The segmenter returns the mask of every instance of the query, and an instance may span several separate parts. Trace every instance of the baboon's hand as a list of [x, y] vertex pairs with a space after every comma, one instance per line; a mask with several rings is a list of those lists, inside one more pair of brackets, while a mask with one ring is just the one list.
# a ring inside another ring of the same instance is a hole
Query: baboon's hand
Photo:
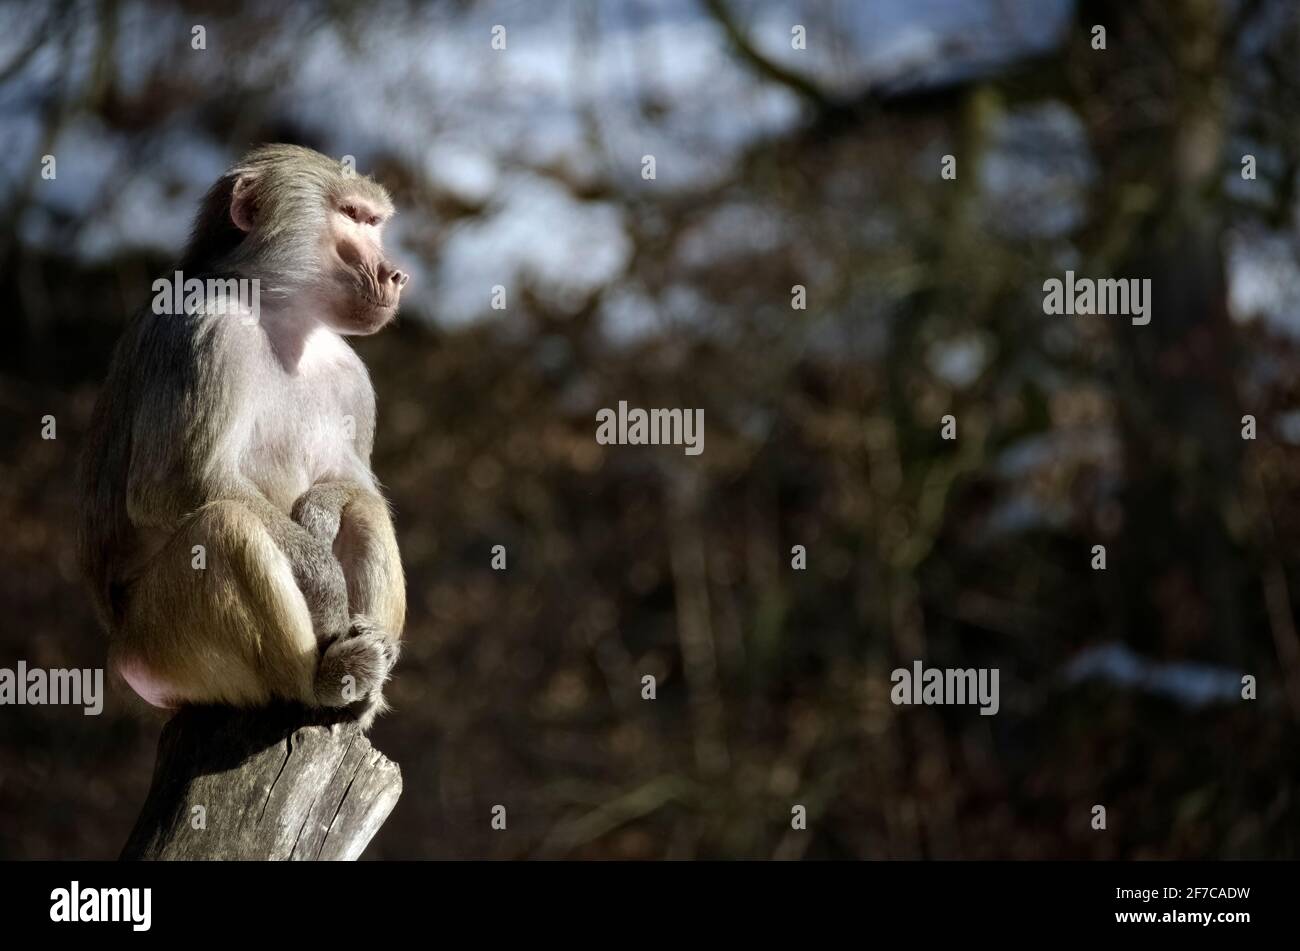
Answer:
[[396, 636], [381, 628], [369, 617], [365, 615], [357, 614], [352, 616], [349, 637], [371, 637], [376, 638], [382, 643], [385, 653], [385, 661], [387, 666], [386, 677], [396, 663], [400, 654], [400, 642]]
[[361, 706], [370, 706], [365, 701], [378, 701], [396, 658], [397, 648], [394, 640], [363, 620], [353, 626], [347, 635], [337, 639], [327, 647], [321, 658], [316, 681], [316, 695], [322, 706], [341, 707], [357, 703]]
[[299, 497], [292, 508], [291, 517], [319, 541], [330, 546], [338, 534], [343, 510], [360, 489], [356, 484], [342, 481], [317, 483]]

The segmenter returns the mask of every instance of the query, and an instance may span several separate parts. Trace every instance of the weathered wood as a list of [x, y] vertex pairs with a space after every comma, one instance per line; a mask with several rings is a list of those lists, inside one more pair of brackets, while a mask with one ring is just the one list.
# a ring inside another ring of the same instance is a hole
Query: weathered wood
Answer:
[[163, 728], [151, 788], [141, 813], [123, 851], [121, 859], [357, 859], [401, 796], [401, 770], [371, 746], [354, 722], [328, 722], [304, 708], [285, 706], [249, 712], [223, 708], [188, 708], [177, 714]]

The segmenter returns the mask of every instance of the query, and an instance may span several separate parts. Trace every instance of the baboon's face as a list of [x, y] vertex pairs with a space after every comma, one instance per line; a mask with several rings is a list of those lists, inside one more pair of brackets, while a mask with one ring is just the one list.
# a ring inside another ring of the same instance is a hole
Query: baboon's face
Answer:
[[[382, 233], [394, 209], [387, 191], [372, 179], [345, 171], [338, 162], [307, 148], [274, 144], [253, 151], [222, 180], [229, 183], [227, 194], [219, 184], [209, 196], [208, 204], [228, 194], [228, 215], [237, 240], [229, 252], [246, 274], [263, 277], [268, 285], [289, 289], [290, 303], [340, 334], [371, 334], [394, 318], [408, 275], [393, 264], [383, 250]], [[201, 212], [192, 246], [208, 247], [209, 255], [219, 255], [230, 225], [223, 221], [209, 222], [210, 208]]]
[[341, 192], [338, 196], [329, 200], [324, 228], [323, 271], [327, 278], [322, 289], [323, 320], [337, 332], [345, 334], [369, 334], [378, 331], [395, 316], [403, 289], [408, 281], [408, 275], [393, 264], [382, 249], [382, 231], [390, 212], [359, 194]]

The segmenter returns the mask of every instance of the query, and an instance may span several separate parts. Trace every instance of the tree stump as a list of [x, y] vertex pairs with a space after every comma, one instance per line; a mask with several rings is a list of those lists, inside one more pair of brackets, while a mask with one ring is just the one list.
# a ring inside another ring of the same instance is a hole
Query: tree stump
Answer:
[[247, 711], [213, 707], [183, 709], [163, 727], [150, 792], [120, 858], [127, 860], [263, 859], [356, 860], [386, 819], [401, 795], [401, 770], [371, 746], [354, 721], [330, 721], [307, 708], [286, 706]]

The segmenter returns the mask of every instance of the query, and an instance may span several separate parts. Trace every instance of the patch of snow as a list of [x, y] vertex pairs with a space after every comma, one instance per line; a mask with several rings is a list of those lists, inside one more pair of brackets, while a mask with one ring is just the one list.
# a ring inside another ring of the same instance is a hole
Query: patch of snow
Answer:
[[1160, 696], [1192, 708], [1240, 700], [1243, 674], [1221, 666], [1189, 661], [1160, 662], [1145, 658], [1118, 642], [1087, 648], [1072, 659], [1063, 670], [1066, 681], [1073, 684], [1091, 680], [1095, 680]]
[[491, 288], [497, 284], [506, 288], [508, 304], [527, 285], [561, 308], [573, 309], [624, 271], [633, 250], [622, 223], [622, 210], [610, 203], [578, 201], [560, 184], [537, 176], [516, 176], [499, 196], [496, 204], [486, 216], [457, 224], [446, 240], [438, 265], [432, 304], [439, 318], [454, 324], [491, 314]]

